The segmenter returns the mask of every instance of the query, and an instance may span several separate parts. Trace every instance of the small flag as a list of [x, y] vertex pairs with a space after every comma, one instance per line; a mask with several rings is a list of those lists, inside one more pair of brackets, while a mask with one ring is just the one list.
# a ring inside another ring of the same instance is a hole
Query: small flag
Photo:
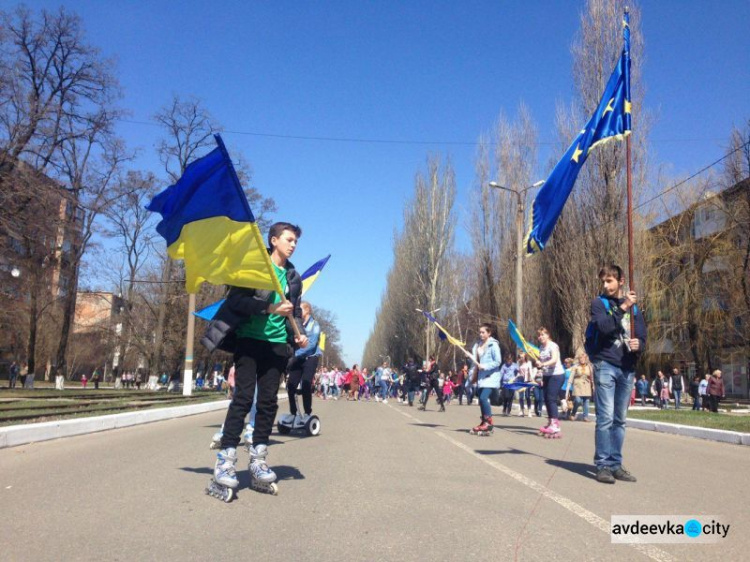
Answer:
[[[302, 274], [301, 277], [303, 287], [302, 294], [308, 289], [316, 279], [331, 256], [330, 255], [325, 258], [315, 263]], [[197, 317], [210, 322], [226, 299], [223, 299], [193, 313]]]
[[513, 321], [509, 319], [508, 322], [508, 328], [509, 334], [518, 347], [530, 357], [535, 360], [538, 360], [540, 355], [540, 351], [538, 347], [528, 343], [516, 326]]
[[326, 334], [322, 331], [319, 338], [318, 347], [321, 351], [325, 351], [326, 341]]
[[209, 305], [202, 309], [193, 313], [197, 317], [202, 319], [206, 321], [211, 321], [221, 306], [225, 302], [225, 298], [221, 300]]
[[302, 296], [306, 293], [315, 282], [330, 258], [330, 253], [328, 256], [318, 261], [309, 268], [301, 275], [302, 285]]
[[442, 341], [448, 340], [447, 341], [452, 344], [463, 348], [466, 344], [455, 338], [448, 333], [437, 321], [430, 313], [425, 311], [421, 311], [426, 318], [435, 325], [438, 330], [438, 335]]
[[205, 156], [191, 163], [177, 182], [154, 197], [146, 209], [162, 214], [162, 219], [155, 230], [166, 239], [168, 253], [171, 258], [184, 260], [186, 275], [186, 291], [196, 293], [204, 282], [275, 291], [281, 295], [282, 291], [258, 227], [224, 144], [219, 135], [215, 135], [217, 147]]

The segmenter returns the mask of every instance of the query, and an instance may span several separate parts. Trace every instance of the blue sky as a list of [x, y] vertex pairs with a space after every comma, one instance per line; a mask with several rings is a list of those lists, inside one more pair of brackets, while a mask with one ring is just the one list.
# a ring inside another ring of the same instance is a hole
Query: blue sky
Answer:
[[[242, 152], [253, 168], [255, 186], [278, 202], [278, 218], [299, 223], [305, 230], [294, 260], [301, 270], [330, 252], [333, 256], [308, 298], [337, 314], [347, 361], [359, 362], [392, 260], [392, 232], [399, 227], [404, 201], [411, 195], [415, 173], [423, 169], [428, 153], [449, 155], [457, 175], [460, 209], [466, 208], [472, 184], [475, 148], [471, 143], [491, 127], [501, 110], [513, 116], [521, 99], [531, 108], [542, 142], [555, 142], [554, 115], [556, 102], [570, 102], [573, 91], [570, 48], [584, 2], [416, 1], [242, 2], [70, 1], [63, 4], [82, 16], [90, 42], [118, 60], [118, 74], [124, 89], [123, 106], [131, 111], [133, 121], [146, 121], [175, 94], [198, 96], [228, 131], [224, 137], [231, 150]], [[684, 176], [721, 156], [731, 127], [747, 122], [750, 79], [749, 1], [698, 2], [666, 0], [643, 6], [643, 30], [647, 48], [644, 75], [647, 91], [646, 105], [659, 117], [651, 133], [653, 161], [668, 164], [673, 175]], [[119, 131], [130, 146], [142, 148], [137, 167], [163, 174], [153, 147], [160, 130], [147, 124], [121, 123]], [[270, 137], [265, 135], [421, 142], [344, 142]], [[56, 8], [61, 2], [27, 1], [29, 8]], [[544, 164], [551, 155], [544, 148], [539, 159]]]

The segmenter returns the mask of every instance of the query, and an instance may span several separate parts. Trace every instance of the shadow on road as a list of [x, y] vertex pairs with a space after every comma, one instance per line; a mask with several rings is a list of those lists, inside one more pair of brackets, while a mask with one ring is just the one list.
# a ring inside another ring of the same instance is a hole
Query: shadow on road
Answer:
[[593, 466], [589, 464], [568, 461], [553, 459], [547, 459], [547, 464], [558, 467], [587, 478], [595, 478], [595, 472]]
[[546, 459], [548, 458], [528, 451], [521, 450], [514, 448], [509, 448], [502, 450], [475, 450], [476, 453], [484, 455], [499, 455], [503, 454], [520, 455], [530, 455], [535, 456]]
[[179, 470], [200, 474], [213, 475], [213, 467], [201, 467], [197, 468], [193, 467], [181, 467]]
[[441, 427], [445, 427], [445, 426], [441, 424], [421, 423], [413, 423], [409, 425], [411, 425], [421, 427], [427, 427], [434, 428]]

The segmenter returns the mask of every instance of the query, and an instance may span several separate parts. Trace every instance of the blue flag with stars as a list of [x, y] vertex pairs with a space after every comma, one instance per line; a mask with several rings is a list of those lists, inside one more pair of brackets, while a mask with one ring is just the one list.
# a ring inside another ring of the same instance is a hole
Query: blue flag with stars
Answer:
[[602, 95], [599, 105], [584, 129], [578, 134], [563, 157], [557, 164], [538, 193], [533, 203], [530, 220], [531, 226], [525, 240], [526, 254], [531, 255], [542, 251], [551, 234], [576, 181], [578, 174], [591, 150], [597, 145], [612, 139], [621, 140], [631, 132], [630, 59], [630, 39], [629, 14], [625, 12], [623, 22], [623, 33], [624, 43], [622, 53]]

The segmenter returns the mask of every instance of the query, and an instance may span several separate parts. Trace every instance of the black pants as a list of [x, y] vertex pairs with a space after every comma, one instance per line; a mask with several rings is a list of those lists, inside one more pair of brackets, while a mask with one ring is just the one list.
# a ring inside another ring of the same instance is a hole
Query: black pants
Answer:
[[460, 383], [456, 388], [459, 404], [460, 405], [462, 405], [463, 401], [463, 397], [465, 396], [466, 392], [466, 391], [465, 387], [463, 383]]
[[722, 398], [720, 396], [716, 395], [708, 395], [710, 407], [710, 411], [713, 412], [718, 412], [718, 407], [720, 402]]
[[544, 400], [547, 411], [547, 416], [552, 419], [558, 419], [558, 408], [557, 404], [558, 396], [564, 382], [564, 375], [543, 375], [543, 382]]
[[501, 392], [501, 402], [503, 410], [503, 414], [510, 414], [512, 410], [512, 406], [515, 393], [513, 390], [502, 388], [500, 392]]
[[287, 391], [289, 399], [290, 412], [295, 415], [297, 414], [297, 405], [296, 401], [297, 387], [301, 384], [301, 393], [304, 411], [308, 415], [312, 414], [312, 383], [319, 361], [319, 356], [312, 356], [304, 359], [296, 359], [291, 363], [287, 385]]
[[240, 436], [244, 426], [244, 421], [252, 406], [256, 385], [258, 389], [257, 411], [253, 436], [253, 445], [267, 444], [269, 439], [278, 408], [277, 396], [282, 374], [287, 364], [289, 347], [285, 344], [267, 342], [242, 337], [238, 341], [234, 357], [235, 367], [235, 391], [226, 416], [221, 444], [222, 448], [236, 448], [240, 441]]
[[437, 379], [431, 379], [426, 389], [426, 394], [424, 402], [425, 409], [429, 400], [431, 390], [435, 389], [436, 397], [437, 401], [440, 406], [443, 406], [444, 402], [443, 390], [439, 387]]

